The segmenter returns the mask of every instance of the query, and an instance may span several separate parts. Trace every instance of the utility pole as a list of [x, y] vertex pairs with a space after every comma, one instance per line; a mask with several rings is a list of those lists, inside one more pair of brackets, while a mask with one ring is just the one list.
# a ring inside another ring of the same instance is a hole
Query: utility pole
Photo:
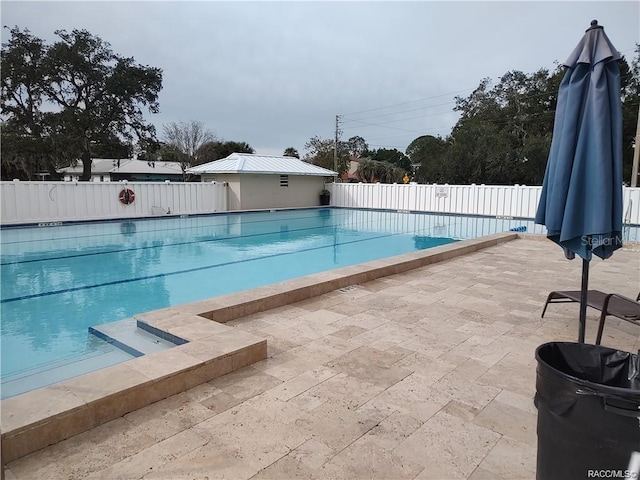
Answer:
[[635, 141], [634, 152], [632, 170], [630, 187], [636, 187], [638, 183], [639, 164], [640, 152], [640, 106], [639, 104], [638, 115], [636, 132]]
[[335, 133], [334, 154], [334, 171], [338, 173], [338, 162], [337, 164], [338, 154], [337, 150], [338, 148], [339, 126], [339, 120], [340, 116], [336, 114], [335, 123]]

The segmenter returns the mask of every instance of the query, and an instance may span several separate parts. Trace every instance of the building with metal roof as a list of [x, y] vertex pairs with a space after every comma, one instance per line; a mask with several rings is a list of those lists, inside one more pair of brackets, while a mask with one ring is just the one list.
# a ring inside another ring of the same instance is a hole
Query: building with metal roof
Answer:
[[226, 183], [228, 188], [228, 209], [233, 210], [245, 210], [269, 208], [286, 208], [316, 206], [320, 204], [319, 196], [324, 187], [325, 182], [338, 176], [336, 172], [305, 162], [293, 157], [281, 156], [269, 156], [254, 154], [234, 153], [225, 158], [187, 169], [187, 173], [199, 175], [203, 182], [213, 181]]
[[[181, 166], [179, 162], [147, 161], [136, 159], [101, 159], [97, 158], [92, 160], [91, 177], [91, 182], [110, 182], [126, 180], [131, 181], [181, 181], [183, 180], [183, 174]], [[76, 181], [83, 174], [83, 166], [82, 162], [77, 162], [74, 166], [63, 168], [58, 171], [64, 176], [64, 181]]]
[[207, 174], [235, 173], [240, 174], [260, 174], [314, 176], [330, 177], [338, 175], [336, 172], [305, 162], [294, 157], [282, 156], [269, 156], [253, 154], [239, 153], [233, 153], [225, 158], [187, 169], [187, 172], [198, 175]]

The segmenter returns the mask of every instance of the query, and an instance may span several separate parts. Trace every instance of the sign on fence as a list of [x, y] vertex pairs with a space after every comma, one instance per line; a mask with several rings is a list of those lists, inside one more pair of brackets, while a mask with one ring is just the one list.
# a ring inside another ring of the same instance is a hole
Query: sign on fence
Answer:
[[436, 198], [448, 198], [448, 187], [437, 187], [435, 193]]

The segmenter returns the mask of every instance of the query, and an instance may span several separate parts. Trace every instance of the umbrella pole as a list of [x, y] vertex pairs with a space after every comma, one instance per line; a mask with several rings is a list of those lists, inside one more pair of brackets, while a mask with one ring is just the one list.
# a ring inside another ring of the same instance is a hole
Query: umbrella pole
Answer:
[[586, 319], [587, 299], [588, 286], [589, 266], [589, 261], [583, 258], [582, 267], [582, 274], [581, 293], [580, 302], [579, 325], [579, 334], [578, 343], [585, 343], [585, 333]]

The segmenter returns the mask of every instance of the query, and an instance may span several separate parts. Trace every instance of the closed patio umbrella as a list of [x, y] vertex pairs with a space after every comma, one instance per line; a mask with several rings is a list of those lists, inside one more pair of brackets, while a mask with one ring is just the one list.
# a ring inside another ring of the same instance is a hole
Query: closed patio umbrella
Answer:
[[589, 264], [593, 254], [605, 260], [622, 246], [622, 115], [620, 94], [619, 53], [609, 40], [601, 26], [594, 20], [580, 42], [564, 64], [567, 68], [559, 89], [551, 147], [535, 222], [546, 226], [548, 238], [557, 243], [563, 248], [568, 259], [573, 259], [576, 254], [583, 259], [578, 342], [584, 343]]

